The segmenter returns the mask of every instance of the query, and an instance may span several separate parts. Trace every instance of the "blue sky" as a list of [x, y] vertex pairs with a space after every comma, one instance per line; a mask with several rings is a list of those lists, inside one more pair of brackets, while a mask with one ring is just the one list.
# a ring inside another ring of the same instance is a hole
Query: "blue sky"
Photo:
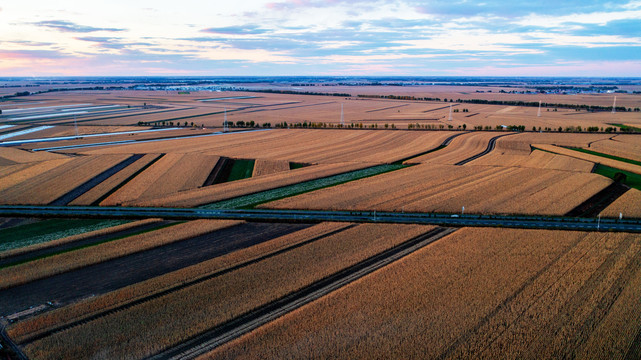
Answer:
[[578, 1], [495, 1], [444, 0], [430, 1], [409, 0], [389, 1], [304, 0], [182, 1], [141, 0], [129, 1], [32, 0], [27, 2], [9, 1], [0, 3], [0, 76], [117, 75], [343, 75], [473, 76], [641, 76], [641, 0], [605, 1], [586, 0]]

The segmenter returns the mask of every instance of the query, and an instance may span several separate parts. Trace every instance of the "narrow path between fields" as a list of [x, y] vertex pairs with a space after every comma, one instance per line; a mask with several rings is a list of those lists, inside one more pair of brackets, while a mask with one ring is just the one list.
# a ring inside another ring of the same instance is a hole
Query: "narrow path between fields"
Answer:
[[393, 248], [373, 256], [359, 263], [342, 270], [326, 278], [248, 313], [198, 335], [187, 341], [153, 356], [149, 359], [192, 359], [257, 328], [330, 293], [370, 273], [406, 256], [423, 247], [456, 231], [454, 228], [437, 228], [426, 233], [409, 240]]

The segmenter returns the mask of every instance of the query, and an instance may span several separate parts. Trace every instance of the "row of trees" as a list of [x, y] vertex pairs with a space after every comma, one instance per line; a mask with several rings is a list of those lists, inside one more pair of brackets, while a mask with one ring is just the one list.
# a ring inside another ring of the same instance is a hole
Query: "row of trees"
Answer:
[[[363, 129], [380, 129], [378, 124], [366, 124], [360, 123], [340, 124], [304, 121], [292, 123], [282, 122], [274, 124], [273, 128], [297, 128], [330, 129], [334, 128]], [[584, 128], [581, 126], [570, 126], [554, 128], [550, 127], [539, 127], [533, 126], [530, 131], [537, 132], [603, 132], [607, 133], [626, 132], [639, 132], [638, 129], [630, 127], [622, 127], [619, 129], [614, 126], [603, 127], [593, 126]], [[526, 125], [497, 125], [494, 127], [487, 125], [476, 125], [473, 130], [480, 131], [513, 131], [522, 132], [526, 130]], [[252, 120], [247, 122], [241, 120], [235, 122], [227, 121], [226, 125], [230, 128], [272, 128], [272, 123], [268, 122], [259, 124]], [[407, 129], [412, 130], [420, 129], [431, 130], [453, 130], [456, 128], [452, 125], [436, 124], [425, 124], [416, 123], [407, 125]], [[183, 124], [172, 121], [142, 122], [138, 122], [138, 126], [153, 126], [172, 127], [176, 126], [191, 127], [199, 127], [193, 122], [188, 123], [186, 120]], [[397, 129], [396, 125], [386, 123], [380, 127], [381, 129]], [[456, 130], [467, 130], [467, 124], [457, 125]], [[204, 123], [199, 125], [204, 128]]]

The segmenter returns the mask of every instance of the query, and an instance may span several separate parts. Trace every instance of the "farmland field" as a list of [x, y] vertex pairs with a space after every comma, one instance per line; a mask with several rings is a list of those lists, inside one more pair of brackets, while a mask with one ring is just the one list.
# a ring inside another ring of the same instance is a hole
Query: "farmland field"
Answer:
[[[80, 337], [72, 335], [67, 332], [37, 341], [27, 347], [27, 352], [36, 357], [46, 356], [49, 351], [60, 348], [59, 341], [74, 340], [67, 348], [70, 354], [81, 352], [93, 353], [108, 349], [111, 356], [121, 356], [125, 354], [143, 356], [199, 331], [216, 325], [234, 316], [347, 266], [352, 263], [428, 230], [430, 227], [401, 225], [361, 225], [332, 236], [322, 239], [279, 256], [265, 260], [236, 271], [180, 291], [170, 296], [161, 298], [73, 329], [73, 333], [84, 334]], [[133, 324], [147, 317], [151, 308], [165, 308], [163, 312], [156, 312], [156, 318], [147, 320], [159, 324], [165, 324], [141, 333]], [[116, 341], [118, 336], [99, 336], [109, 343], [98, 343], [93, 335], [113, 331], [126, 335], [131, 340], [126, 343]], [[207, 290], [211, 286], [222, 290], [213, 294]], [[180, 337], [167, 336], [167, 329]], [[370, 238], [369, 242], [359, 241], [364, 236]], [[179, 321], [170, 321], [179, 314]], [[254, 289], [266, 289], [258, 292]]]
[[329, 189], [323, 189], [262, 205], [259, 207], [274, 208], [353, 210], [404, 211], [425, 212], [460, 212], [464, 205], [466, 212], [488, 214], [533, 214], [562, 215], [611, 183], [610, 179], [594, 174], [542, 169], [510, 167], [499, 168], [487, 166], [463, 166], [423, 164], [397, 171], [336, 186]]
[[[624, 356], [641, 323], [638, 312], [623, 322], [634, 296], [641, 294], [637, 279], [641, 268], [641, 245], [639, 235], [487, 229], [463, 229], [371, 275], [240, 338], [203, 357], [208, 359], [239, 358], [461, 358], [475, 357], [493, 358], [508, 354], [517, 357], [549, 357], [590, 355], [601, 358]], [[601, 347], [613, 341], [604, 336], [609, 331], [616, 332], [616, 347]]]
[[[272, 81], [193, 78], [140, 78], [108, 90], [66, 90], [86, 80], [22, 80], [32, 90], [58, 90], [0, 99], [0, 205], [9, 217], [0, 219], [0, 357], [44, 359], [147, 358], [154, 355], [211, 358], [636, 358], [641, 352], [641, 314], [638, 310], [641, 291], [641, 140], [640, 94], [641, 84], [556, 86], [544, 79], [507, 79], [486, 83], [415, 80], [331, 78], [322, 80], [279, 78]], [[615, 93], [619, 108], [611, 112]], [[593, 78], [594, 83], [620, 80]], [[434, 219], [438, 225], [422, 225]]]

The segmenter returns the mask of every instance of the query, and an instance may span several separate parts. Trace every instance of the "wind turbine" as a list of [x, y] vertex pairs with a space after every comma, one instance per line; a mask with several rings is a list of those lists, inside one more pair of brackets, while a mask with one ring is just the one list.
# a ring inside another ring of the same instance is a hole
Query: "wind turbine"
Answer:
[[541, 117], [541, 106], [542, 102], [540, 101], [539, 100], [539, 105], [538, 110], [537, 117]]
[[448, 121], [452, 121], [452, 104], [450, 104], [449, 115]]

